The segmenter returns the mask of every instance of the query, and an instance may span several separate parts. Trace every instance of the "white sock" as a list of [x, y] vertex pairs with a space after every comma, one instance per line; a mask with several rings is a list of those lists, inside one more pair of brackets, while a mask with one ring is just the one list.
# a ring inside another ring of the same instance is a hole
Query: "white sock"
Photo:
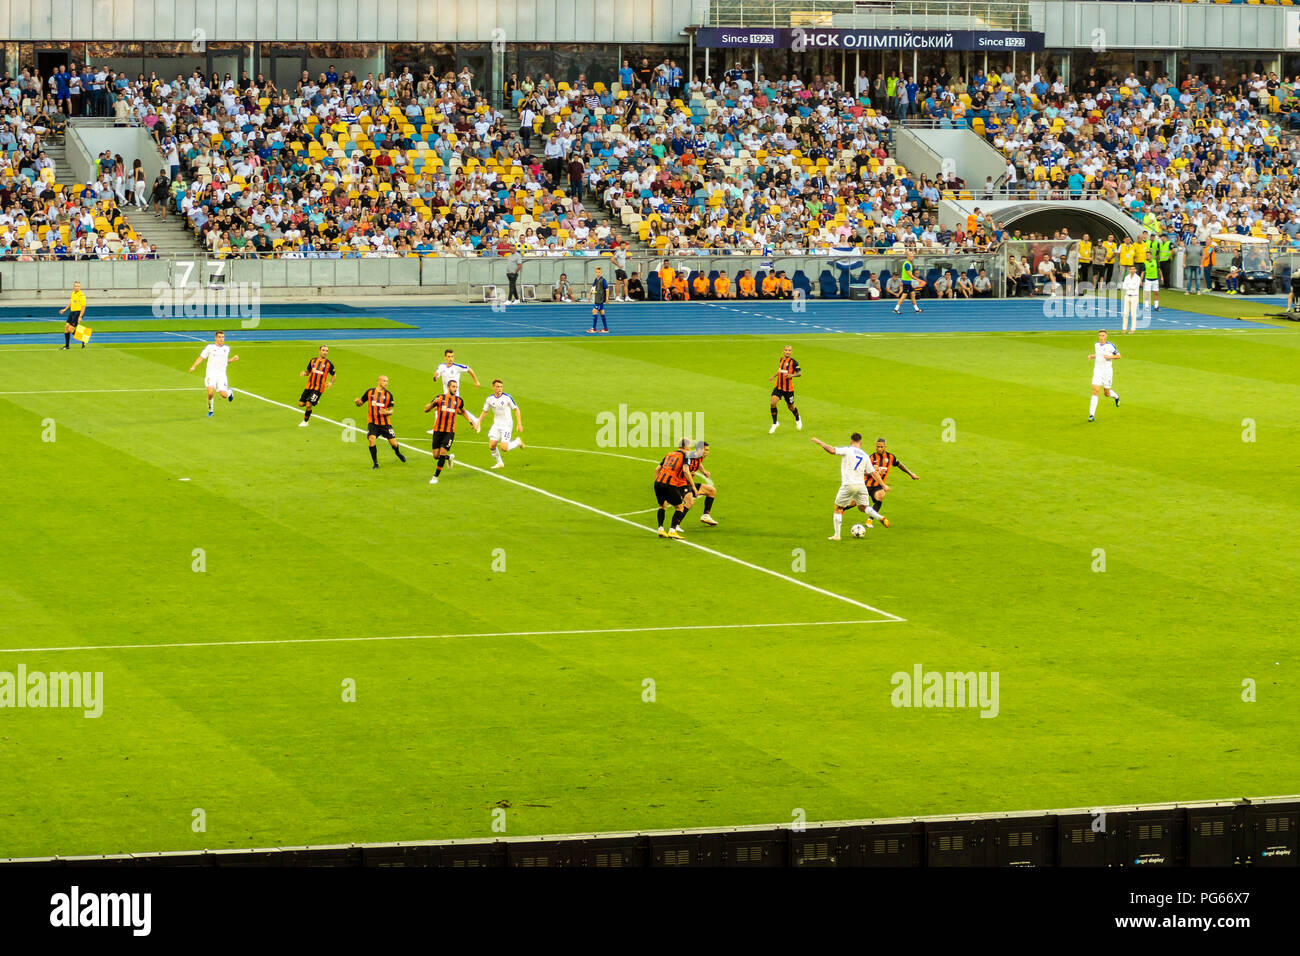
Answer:
[[835, 535], [839, 535], [841, 531], [842, 518], [842, 514], [837, 512], [833, 514], [833, 526]]
[[212, 398], [208, 398], [208, 407], [209, 411], [214, 410], [214, 403]]
[[1113, 399], [1119, 399], [1118, 393], [1112, 389], [1110, 392], [1109, 397]]
[[511, 439], [506, 446], [507, 450], [515, 450], [522, 443], [522, 439], [516, 437]]
[[873, 508], [869, 506], [865, 510], [865, 514], [870, 518], [877, 519], [881, 519], [882, 515]]
[[493, 459], [498, 463], [502, 462], [500, 451], [500, 446], [490, 449]]
[[1098, 396], [1094, 394], [1091, 398], [1090, 403], [1090, 417], [1094, 416], [1098, 405]]

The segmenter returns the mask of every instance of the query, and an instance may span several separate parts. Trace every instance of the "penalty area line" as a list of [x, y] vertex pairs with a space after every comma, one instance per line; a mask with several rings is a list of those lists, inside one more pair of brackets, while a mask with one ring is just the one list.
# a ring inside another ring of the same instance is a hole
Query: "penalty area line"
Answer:
[[705, 625], [681, 625], [494, 632], [417, 635], [271, 639], [261, 640], [228, 640], [205, 642], [188, 642], [19, 648], [0, 648], [0, 654], [43, 653], [70, 651], [97, 651], [244, 646], [444, 640], [458, 638], [481, 638], [570, 636], [687, 631], [815, 627], [899, 623], [902, 619], [877, 618], [857, 620], [756, 623]]
[[[826, 597], [835, 599], [897, 622], [905, 622], [904, 618], [881, 609], [737, 557], [685, 539], [674, 539], [674, 543], [685, 546], [770, 576]], [[480, 467], [457, 460], [454, 467], [464, 468], [623, 524], [651, 534], [658, 534], [656, 529], [584, 503], [508, 477], [495, 470]], [[300, 409], [282, 402], [238, 388], [231, 390], [298, 414]], [[313, 418], [363, 434], [364, 429], [322, 416], [313, 414]], [[432, 451], [398, 441], [401, 447], [431, 457]]]

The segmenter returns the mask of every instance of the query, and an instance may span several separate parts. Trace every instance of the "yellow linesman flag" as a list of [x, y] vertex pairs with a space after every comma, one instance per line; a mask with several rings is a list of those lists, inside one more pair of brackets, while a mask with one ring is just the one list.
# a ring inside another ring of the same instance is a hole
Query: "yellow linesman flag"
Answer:
[[73, 338], [83, 343], [89, 343], [93, 329], [83, 324], [79, 324], [73, 332]]

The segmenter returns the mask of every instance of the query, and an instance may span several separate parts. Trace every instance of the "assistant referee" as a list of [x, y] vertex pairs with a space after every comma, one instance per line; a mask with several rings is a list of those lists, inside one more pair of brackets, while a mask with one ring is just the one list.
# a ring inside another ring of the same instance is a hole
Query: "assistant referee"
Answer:
[[[66, 350], [70, 348], [71, 337], [83, 318], [86, 310], [86, 298], [81, 289], [81, 284], [78, 280], [74, 285], [70, 298], [68, 306], [61, 310], [59, 314], [69, 313], [65, 325], [64, 333], [65, 337], [65, 344], [61, 350]], [[86, 344], [83, 340], [82, 349]]]

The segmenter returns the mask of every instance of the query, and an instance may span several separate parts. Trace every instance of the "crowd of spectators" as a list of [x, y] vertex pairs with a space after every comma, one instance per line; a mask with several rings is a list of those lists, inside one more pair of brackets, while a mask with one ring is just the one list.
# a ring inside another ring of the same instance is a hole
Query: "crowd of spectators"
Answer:
[[[3, 82], [0, 169], [5, 182], [0, 227], [4, 256], [140, 256], [152, 252], [122, 217], [124, 207], [182, 217], [214, 256], [326, 256], [599, 255], [618, 248], [623, 230], [654, 253], [983, 252], [1015, 236], [979, 210], [964, 221], [941, 226], [937, 209], [944, 198], [976, 202], [1026, 191], [1046, 199], [1093, 195], [1115, 204], [1152, 231], [1201, 240], [1223, 230], [1294, 243], [1300, 227], [1294, 168], [1300, 149], [1289, 127], [1300, 93], [1300, 82], [1252, 73], [1236, 81], [1086, 73], [1069, 83], [1041, 72], [978, 71], [972, 76], [861, 73], [846, 87], [830, 76], [775, 78], [733, 70], [716, 79], [689, 76], [667, 58], [660, 64], [624, 62], [614, 83], [511, 76], [498, 109], [468, 68], [443, 74], [398, 69], [378, 78], [329, 69], [282, 90], [264, 77], [128, 75], [99, 67], [58, 69], [47, 79], [29, 71]], [[1003, 176], [978, 185], [907, 171], [889, 155], [894, 123], [915, 118], [971, 127], [1007, 158]], [[55, 184], [42, 142], [80, 114], [147, 126], [164, 156], [161, 173], [114, 155], [99, 156], [92, 181], [66, 189]]]
[[68, 118], [67, 103], [47, 94], [41, 77], [28, 69], [17, 75], [0, 78], [0, 259], [10, 261], [51, 261], [71, 259], [146, 258], [157, 254], [140, 239], [123, 216], [120, 206], [126, 202], [126, 192], [113, 190], [115, 178], [125, 181], [127, 172], [119, 157], [112, 169], [84, 184], [61, 184], [56, 182], [55, 163], [46, 150], [46, 145], [63, 137]]

